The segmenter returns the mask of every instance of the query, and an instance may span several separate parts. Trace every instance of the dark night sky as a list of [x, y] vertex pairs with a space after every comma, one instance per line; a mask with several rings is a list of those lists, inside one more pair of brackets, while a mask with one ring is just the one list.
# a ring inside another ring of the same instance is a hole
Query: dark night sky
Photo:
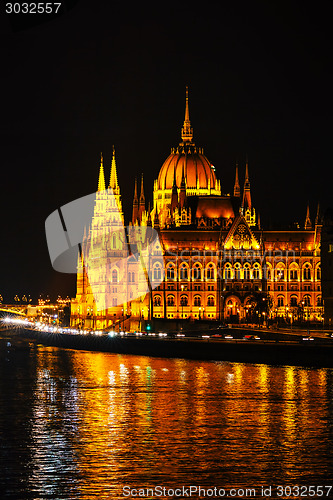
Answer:
[[2, 238], [0, 268], [0, 292], [8, 303], [15, 294], [74, 294], [75, 277], [52, 271], [45, 240], [44, 223], [47, 216], [58, 207], [96, 190], [100, 150], [104, 153], [105, 165], [109, 168], [113, 143], [116, 148], [119, 181], [126, 215], [130, 214], [135, 176], [145, 172], [146, 199], [152, 198], [152, 184], [172, 146], [178, 145], [184, 113], [185, 84], [190, 86], [190, 116], [196, 141], [216, 168], [223, 192], [232, 192], [235, 160], [239, 161], [242, 182], [246, 154], [248, 155], [253, 203], [265, 224], [274, 223], [286, 226], [295, 221], [304, 222], [307, 201], [313, 217], [319, 199], [323, 208], [331, 205], [331, 130], [329, 116], [331, 89], [330, 2], [316, 4], [268, 2], [137, 3], [106, 2], [82, 1], [66, 3], [66, 12], [58, 18], [35, 26], [21, 25], [28, 22], [6, 17], [2, 2], [0, 18], [1, 89], [2, 93], [1, 119], [1, 208]]

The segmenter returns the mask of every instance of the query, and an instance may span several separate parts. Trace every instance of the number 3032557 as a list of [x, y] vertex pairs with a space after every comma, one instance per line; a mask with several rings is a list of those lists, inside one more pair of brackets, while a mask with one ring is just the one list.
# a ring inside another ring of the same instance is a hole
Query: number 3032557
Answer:
[[62, 3], [55, 3], [51, 2], [45, 3], [13, 3], [9, 2], [5, 4], [7, 14], [50, 14], [55, 13], [56, 15]]

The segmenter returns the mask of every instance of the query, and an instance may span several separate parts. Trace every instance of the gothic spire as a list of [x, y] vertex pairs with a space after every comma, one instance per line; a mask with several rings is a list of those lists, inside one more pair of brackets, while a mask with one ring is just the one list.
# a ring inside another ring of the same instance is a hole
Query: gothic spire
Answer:
[[312, 229], [312, 225], [310, 217], [309, 204], [308, 202], [307, 207], [306, 216], [305, 220], [305, 224], [304, 228], [307, 229]]
[[142, 219], [142, 215], [145, 211], [145, 199], [144, 192], [143, 179], [143, 175], [142, 173], [141, 180], [141, 186], [139, 204], [139, 216], [140, 222]]
[[238, 172], [238, 163], [236, 163], [235, 181], [234, 188], [234, 197], [239, 197], [241, 196], [241, 192], [240, 188]]
[[174, 170], [174, 176], [172, 189], [171, 202], [170, 211], [171, 209], [171, 216], [178, 205], [178, 193], [176, 181], [176, 167]]
[[105, 181], [103, 163], [103, 156], [101, 152], [101, 158], [99, 174], [98, 187], [98, 191], [102, 191], [105, 190]]
[[191, 126], [189, 115], [189, 111], [188, 92], [188, 86], [186, 86], [186, 94], [185, 113], [185, 117], [183, 125], [181, 132], [181, 136], [183, 143], [191, 143], [193, 138], [193, 130]]
[[115, 194], [119, 194], [119, 188], [117, 176], [116, 162], [115, 157], [115, 149], [113, 145], [112, 161], [111, 164], [111, 170], [109, 186], [110, 187], [112, 188]]
[[242, 205], [244, 210], [247, 207], [251, 209], [252, 207], [251, 199], [250, 186], [249, 176], [248, 165], [248, 159], [246, 159], [246, 163], [245, 178], [243, 192], [243, 200]]
[[132, 223], [133, 225], [137, 222], [138, 216], [138, 203], [137, 184], [137, 179], [135, 178], [134, 196], [133, 201], [132, 219]]
[[318, 201], [317, 210], [315, 222], [315, 225], [321, 224], [320, 208], [320, 204]]
[[184, 164], [183, 162], [182, 171], [182, 176], [180, 188], [179, 197], [179, 204], [182, 209], [185, 205], [187, 200], [186, 191], [186, 187], [184, 169]]

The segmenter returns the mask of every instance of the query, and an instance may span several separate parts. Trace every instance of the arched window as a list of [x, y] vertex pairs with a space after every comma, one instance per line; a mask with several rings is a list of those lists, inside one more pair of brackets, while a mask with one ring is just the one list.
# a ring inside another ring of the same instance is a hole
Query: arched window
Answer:
[[161, 280], [161, 266], [158, 264], [157, 263], [154, 267], [154, 280]]
[[296, 295], [292, 295], [290, 298], [290, 306], [292, 307], [296, 307], [298, 302], [298, 299]]
[[249, 263], [245, 263], [244, 266], [244, 280], [250, 280], [250, 267]]
[[207, 280], [213, 280], [214, 278], [214, 265], [211, 263], [209, 263], [206, 269], [206, 276]]
[[298, 278], [298, 269], [297, 264], [293, 263], [294, 264], [291, 264], [289, 272], [289, 279], [292, 280], [297, 280]]
[[316, 272], [316, 280], [319, 281], [321, 280], [321, 269], [320, 264], [318, 267], [317, 265]]
[[310, 307], [311, 305], [311, 297], [308, 295], [306, 295], [303, 297], [304, 307]]
[[226, 280], [230, 280], [232, 278], [231, 269], [231, 265], [232, 264], [228, 263], [225, 265], [224, 272], [224, 279]]
[[322, 296], [321, 295], [317, 296], [317, 298], [316, 303], [317, 307], [322, 307]]
[[279, 281], [284, 280], [285, 275], [285, 271], [284, 266], [283, 264], [278, 264], [276, 268], [276, 280]]
[[236, 280], [240, 280], [241, 279], [240, 272], [240, 264], [238, 263], [236, 263], [234, 267], [235, 269], [235, 278]]
[[194, 297], [194, 306], [201, 306], [201, 296], [197, 295], [195, 296]]
[[175, 269], [173, 264], [168, 264], [167, 269], [167, 280], [174, 280], [175, 278]]
[[167, 298], [167, 306], [174, 306], [175, 304], [175, 297], [172, 295], [168, 295]]
[[183, 306], [187, 306], [188, 304], [188, 299], [187, 295], [182, 295], [180, 298], [180, 305]]
[[192, 272], [193, 272], [193, 280], [201, 280], [201, 269], [200, 264], [196, 263], [197, 264], [194, 264]]
[[207, 306], [214, 306], [215, 304], [214, 296], [208, 296], [207, 301]]
[[303, 267], [303, 280], [310, 280], [311, 278], [311, 268], [310, 264], [306, 263]]
[[253, 267], [253, 278], [256, 280], [260, 279], [260, 265], [257, 263], [255, 263]]
[[155, 295], [154, 298], [154, 306], [161, 306], [161, 296], [159, 295]]
[[115, 249], [117, 248], [116, 234], [113, 234], [112, 239], [112, 248]]
[[279, 307], [283, 307], [284, 305], [284, 296], [278, 296], [277, 299], [277, 306]]
[[186, 264], [184, 263], [182, 263], [180, 267], [180, 280], [188, 280], [188, 268]]
[[112, 272], [112, 283], [118, 283], [118, 273], [116, 269], [115, 268]]

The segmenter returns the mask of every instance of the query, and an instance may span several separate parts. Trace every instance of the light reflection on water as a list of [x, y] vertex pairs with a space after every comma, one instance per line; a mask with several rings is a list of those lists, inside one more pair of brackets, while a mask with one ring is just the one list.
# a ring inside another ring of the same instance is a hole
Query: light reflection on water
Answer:
[[333, 478], [332, 443], [332, 370], [214, 362], [191, 361], [59, 350], [55, 348], [22, 344], [13, 347], [8, 353], [4, 342], [0, 340], [1, 369], [0, 392], [1, 400], [0, 419], [1, 427], [0, 484], [6, 488], [8, 498], [121, 499], [124, 485], [139, 487], [159, 485], [174, 487], [188, 485], [259, 488], [263, 485], [330, 484]]

